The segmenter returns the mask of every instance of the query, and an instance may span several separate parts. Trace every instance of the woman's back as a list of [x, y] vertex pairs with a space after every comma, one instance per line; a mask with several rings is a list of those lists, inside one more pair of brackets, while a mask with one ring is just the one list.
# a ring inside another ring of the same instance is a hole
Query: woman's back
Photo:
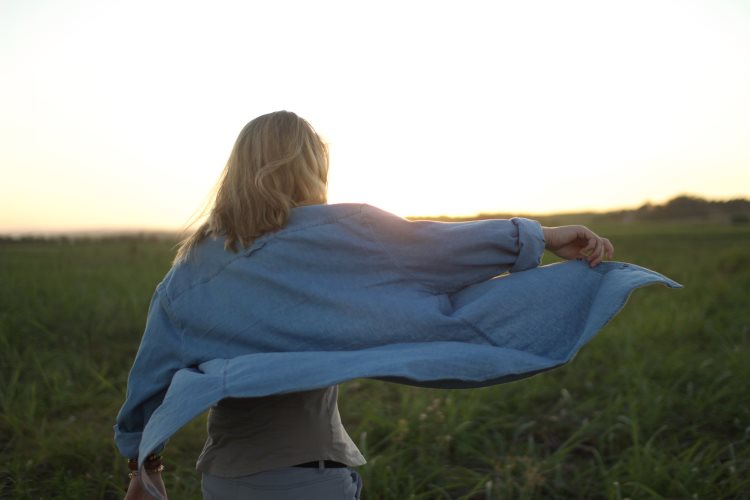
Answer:
[[346, 432], [341, 422], [337, 404], [338, 385], [322, 389], [256, 398], [230, 398], [222, 400], [210, 410], [208, 418], [208, 438], [197, 464], [197, 470], [221, 477], [236, 477], [321, 460], [333, 461], [353, 466], [363, 465], [365, 460]]
[[319, 205], [294, 208], [288, 225], [276, 232], [267, 234], [236, 254], [224, 250], [222, 240], [208, 238], [195, 248], [190, 259], [174, 267], [158, 288], [171, 318], [182, 329], [184, 365], [196, 365], [207, 360], [263, 352], [319, 350], [322, 345], [336, 346], [337, 350], [352, 350], [413, 341], [458, 340], [456, 333], [466, 329], [465, 321], [453, 315], [451, 294], [513, 268], [535, 267], [541, 257], [543, 242], [539, 225], [530, 221], [484, 221], [474, 224], [445, 224], [430, 222], [410, 222], [365, 205]]

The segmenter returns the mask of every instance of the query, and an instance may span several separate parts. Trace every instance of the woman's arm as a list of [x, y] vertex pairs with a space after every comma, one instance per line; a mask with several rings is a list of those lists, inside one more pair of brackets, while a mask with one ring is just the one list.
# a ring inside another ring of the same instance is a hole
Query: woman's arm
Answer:
[[556, 227], [542, 227], [545, 241], [545, 248], [551, 251], [558, 256], [567, 259], [585, 258], [591, 267], [595, 267], [605, 258], [612, 259], [614, 252], [614, 247], [608, 239], [603, 238], [584, 226], [578, 225]]
[[[174, 322], [167, 301], [158, 288], [152, 300], [143, 337], [128, 379], [128, 386], [126, 399], [116, 419], [115, 432], [115, 441], [121, 453], [128, 458], [134, 458], [138, 456], [142, 432], [151, 415], [162, 402], [173, 376], [182, 366], [181, 358], [182, 350], [182, 330]], [[151, 499], [137, 474], [132, 474], [126, 499]], [[155, 487], [165, 495], [164, 486], [159, 471], [151, 467], [149, 478]], [[163, 444], [156, 449], [147, 452], [158, 453], [163, 448]]]
[[451, 223], [428, 221], [410, 221], [368, 205], [363, 205], [362, 213], [373, 238], [401, 269], [412, 278], [419, 281], [435, 292], [450, 293], [472, 284], [487, 280], [506, 272], [519, 272], [539, 266], [544, 250], [544, 242], [541, 226], [538, 222], [522, 218], [514, 218], [509, 220], [493, 219]]

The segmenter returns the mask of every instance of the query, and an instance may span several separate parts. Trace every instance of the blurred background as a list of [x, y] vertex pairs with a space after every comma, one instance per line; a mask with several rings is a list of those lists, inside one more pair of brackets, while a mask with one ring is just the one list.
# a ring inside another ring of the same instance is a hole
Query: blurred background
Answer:
[[[119, 499], [128, 483], [126, 466], [112, 440], [112, 425], [125, 395], [127, 375], [141, 339], [150, 297], [173, 261], [177, 231], [202, 210], [241, 127], [257, 115], [285, 108], [307, 118], [331, 146], [330, 202], [368, 202], [401, 215], [456, 219], [527, 214], [549, 225], [583, 222], [614, 241], [617, 259], [653, 269], [686, 285], [676, 292], [653, 286], [635, 292], [622, 312], [568, 365], [523, 381], [475, 390], [427, 390], [369, 380], [355, 380], [341, 385], [341, 419], [369, 462], [361, 469], [367, 499], [570, 499], [680, 498], [747, 499], [750, 495], [750, 308], [750, 5], [745, 0], [553, 1], [188, 1], [0, 0], [0, 498]], [[165, 451], [165, 481], [171, 498], [200, 498], [200, 479], [194, 464], [205, 439], [205, 416], [200, 416], [174, 436]]]
[[640, 207], [645, 201], [660, 204], [682, 193], [721, 201], [750, 194], [750, 4], [739, 0], [698, 1], [452, 2], [439, 1], [323, 2], [245, 2], [37, 0], [0, 2], [0, 233], [55, 232], [74, 230], [180, 229], [203, 206], [241, 127], [254, 116], [280, 109], [292, 110], [309, 120], [331, 146], [330, 202], [367, 202], [402, 215], [471, 215], [484, 212], [541, 214]]

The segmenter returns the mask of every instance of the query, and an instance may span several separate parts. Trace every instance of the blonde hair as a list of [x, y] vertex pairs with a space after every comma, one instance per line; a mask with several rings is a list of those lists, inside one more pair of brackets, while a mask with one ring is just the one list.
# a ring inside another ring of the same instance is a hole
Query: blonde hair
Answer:
[[254, 239], [266, 233], [278, 230], [284, 226], [292, 209], [296, 206], [325, 203], [327, 196], [328, 148], [309, 123], [292, 112], [279, 111], [257, 117], [248, 123], [239, 134], [217, 185], [216, 193], [207, 219], [194, 233], [180, 242], [174, 262], [178, 263], [186, 260], [194, 247], [208, 236], [225, 236], [225, 249], [236, 252], [238, 244], [244, 247], [249, 246]]

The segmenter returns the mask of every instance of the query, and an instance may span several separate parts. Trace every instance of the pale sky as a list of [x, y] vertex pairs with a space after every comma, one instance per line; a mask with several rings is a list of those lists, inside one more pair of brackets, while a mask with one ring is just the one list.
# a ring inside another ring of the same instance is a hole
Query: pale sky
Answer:
[[750, 195], [750, 2], [739, 0], [553, 1], [531, 2], [506, 1], [210, 1], [0, 0], [0, 232], [130, 228], [179, 229], [202, 207], [242, 126], [255, 116], [279, 109], [292, 110], [309, 120], [331, 145], [330, 202], [367, 202], [402, 215], [474, 214], [480, 212], [538, 213], [631, 207], [688, 193], [719, 199]]

